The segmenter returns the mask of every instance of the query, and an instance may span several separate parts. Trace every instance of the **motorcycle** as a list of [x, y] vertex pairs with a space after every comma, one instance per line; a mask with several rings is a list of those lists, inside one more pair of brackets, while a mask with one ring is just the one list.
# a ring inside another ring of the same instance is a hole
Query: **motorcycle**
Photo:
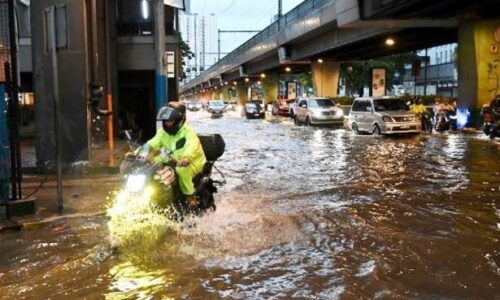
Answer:
[[439, 111], [435, 117], [434, 122], [434, 129], [439, 132], [442, 131], [449, 130], [453, 130], [453, 131], [457, 130], [457, 126], [456, 115], [453, 114], [449, 112], [443, 111]]
[[485, 105], [481, 110], [481, 115], [484, 121], [483, 128], [482, 128], [485, 135], [489, 136], [492, 140], [496, 137], [500, 137], [500, 118], [496, 118], [495, 115], [500, 115], [500, 112], [496, 112], [496, 114], [492, 110], [489, 105]]
[[[201, 173], [193, 179], [197, 201], [196, 205], [187, 202], [178, 185], [175, 170], [176, 163], [171, 154], [184, 146], [186, 140], [182, 139], [178, 141], [173, 151], [162, 149], [158, 154], [150, 150], [146, 143], [133, 154], [127, 156], [122, 162], [119, 170], [124, 176], [125, 182], [122, 188], [114, 193], [112, 202], [107, 212], [109, 219], [108, 225], [113, 245], [131, 245], [148, 239], [143, 236], [155, 231], [159, 227], [164, 227], [166, 223], [174, 225], [180, 223], [188, 216], [199, 216], [205, 212], [216, 209], [214, 195], [217, 191], [217, 185], [222, 185], [226, 182], [215, 181], [211, 178], [216, 160], [221, 157], [225, 149], [224, 139], [218, 134], [198, 134], [200, 141], [207, 160]], [[125, 132], [131, 150], [137, 149], [131, 140], [130, 133]], [[152, 159], [158, 156], [167, 163], [159, 163]]]
[[421, 123], [421, 127], [422, 131], [430, 133], [432, 133], [433, 127], [432, 121], [430, 116], [426, 113], [422, 114], [417, 115], [420, 117]]

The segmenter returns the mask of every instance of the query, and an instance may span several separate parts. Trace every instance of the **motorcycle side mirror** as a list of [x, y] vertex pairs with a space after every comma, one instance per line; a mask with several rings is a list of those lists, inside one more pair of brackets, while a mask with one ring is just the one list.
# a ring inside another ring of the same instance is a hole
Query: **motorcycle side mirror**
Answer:
[[136, 150], [139, 145], [138, 144], [136, 139], [135, 141], [132, 135], [132, 130], [124, 130], [124, 134], [128, 145], [130, 149], [132, 152]]
[[177, 150], [183, 148], [186, 142], [186, 138], [182, 138], [176, 142], [176, 146], [175, 150]]
[[125, 136], [128, 141], [132, 141], [132, 135], [130, 130], [125, 130], [124, 132]]

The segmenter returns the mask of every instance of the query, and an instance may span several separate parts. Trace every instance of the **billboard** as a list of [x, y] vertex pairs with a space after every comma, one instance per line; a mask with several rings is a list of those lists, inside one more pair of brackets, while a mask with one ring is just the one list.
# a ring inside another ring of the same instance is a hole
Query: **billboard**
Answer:
[[384, 96], [386, 95], [386, 69], [384, 68], [373, 68], [372, 71], [371, 89], [371, 93], [370, 94], [375, 97]]
[[287, 98], [290, 99], [296, 99], [297, 97], [297, 83], [293, 81], [289, 81], [288, 83], [287, 81]]

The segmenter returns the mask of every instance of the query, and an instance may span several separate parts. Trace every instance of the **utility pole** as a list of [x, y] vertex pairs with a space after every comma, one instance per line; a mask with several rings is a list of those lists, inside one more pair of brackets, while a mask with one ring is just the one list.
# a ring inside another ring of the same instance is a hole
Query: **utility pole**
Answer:
[[168, 93], [167, 86], [167, 79], [165, 73], [164, 67], [165, 43], [165, 17], [164, 4], [162, 0], [155, 0], [153, 4], [154, 18], [154, 43], [156, 52], [155, 55], [155, 97], [156, 113], [167, 101], [167, 97]]
[[[109, 1], [105, 1], [105, 36], [106, 58], [106, 89], [107, 93], [106, 98], [106, 105], [108, 113], [113, 111], [113, 103], [111, 71], [111, 56], [110, 45], [111, 41], [110, 26], [111, 19], [110, 16], [110, 12]], [[114, 150], [114, 139], [113, 116], [112, 112], [107, 119], [108, 143], [109, 150], [112, 151]], [[111, 160], [111, 164], [114, 165], [114, 156], [110, 154]]]
[[221, 42], [220, 37], [221, 33], [257, 33], [261, 31], [253, 30], [222, 30], [218, 29], [218, 59], [220, 62], [221, 56]]
[[[60, 116], [60, 107], [59, 84], [58, 59], [57, 54], [57, 45], [56, 10], [56, 6], [50, 6], [50, 20], [48, 26], [49, 27], [50, 39], [51, 58], [53, 77], [54, 117], [56, 162], [57, 190], [57, 194], [56, 198], [57, 204], [57, 209], [60, 213], [64, 208], [63, 203], [62, 171], [62, 142]], [[95, 6], [92, 6], [92, 10], [94, 11]], [[92, 55], [96, 55], [94, 51]]]
[[278, 0], [278, 20], [281, 19], [282, 15], [282, 0]]
[[425, 56], [424, 79], [424, 96], [428, 95], [427, 94], [427, 86], [428, 64], [428, 48], [426, 48], [425, 51]]
[[12, 196], [12, 200], [17, 200], [22, 198], [21, 191], [22, 172], [20, 144], [19, 139], [19, 122], [18, 118], [19, 114], [19, 103], [18, 92], [19, 86], [18, 59], [17, 54], [18, 50], [17, 31], [17, 27], [15, 24], [15, 18], [16, 0], [8, 0], [8, 7], [9, 30], [10, 42], [10, 64], [6, 63], [8, 66], [5, 71], [7, 82], [10, 82], [8, 91], [9, 93], [9, 109], [10, 115], [9, 117], [10, 132], [11, 174], [11, 183], [12, 187], [11, 192]]
[[[193, 30], [194, 34], [194, 50], [193, 50], [195, 54], [197, 53], [198, 37], [197, 31], [198, 25], [198, 15], [196, 14], [194, 14], [194, 26]], [[195, 66], [195, 75], [196, 77], [199, 73], [198, 72], [198, 62], [199, 58], [196, 57], [196, 54], [194, 58]]]

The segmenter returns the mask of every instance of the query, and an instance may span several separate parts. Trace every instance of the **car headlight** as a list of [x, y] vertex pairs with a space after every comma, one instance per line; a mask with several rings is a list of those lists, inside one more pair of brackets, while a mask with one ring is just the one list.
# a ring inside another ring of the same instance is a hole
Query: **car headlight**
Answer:
[[337, 110], [336, 114], [340, 117], [343, 117], [344, 115], [344, 114], [343, 110]]
[[142, 175], [130, 175], [127, 180], [126, 185], [126, 190], [133, 193], [136, 193], [142, 190], [145, 184], [146, 179], [146, 175], [140, 174]]
[[383, 116], [382, 120], [385, 122], [393, 122], [392, 118], [388, 116]]

